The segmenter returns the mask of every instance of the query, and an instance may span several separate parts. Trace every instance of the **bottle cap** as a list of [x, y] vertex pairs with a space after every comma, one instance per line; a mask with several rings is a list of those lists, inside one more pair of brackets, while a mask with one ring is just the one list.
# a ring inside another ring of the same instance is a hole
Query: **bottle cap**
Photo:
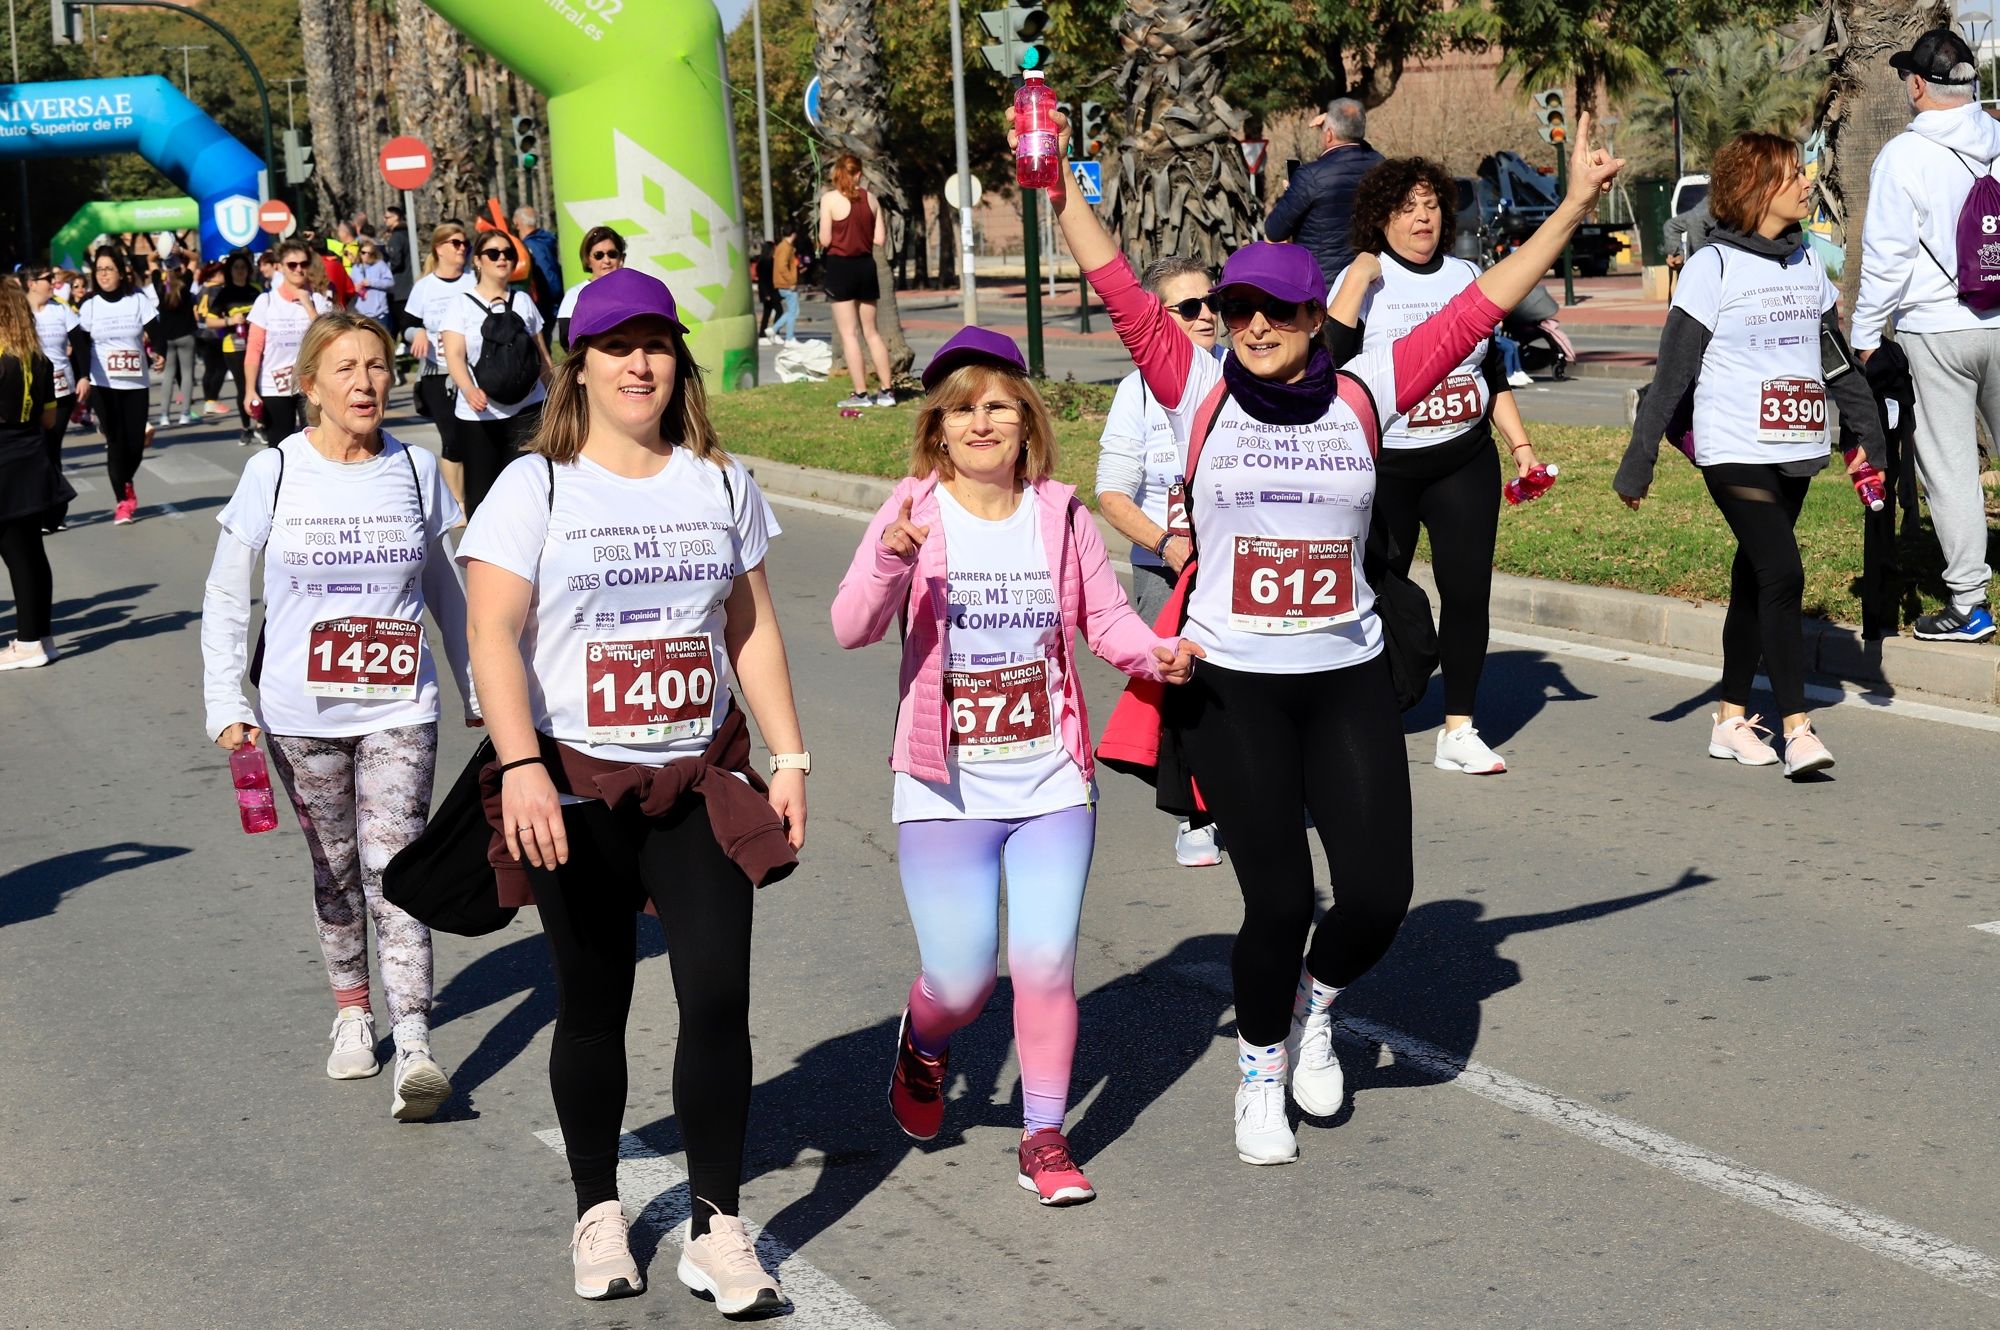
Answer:
[[[1044, 72], [1030, 65], [1024, 68], [1022, 76], [1024, 80], [1040, 81], [1044, 80]], [[1024, 62], [1035, 57], [1032, 50], [1023, 57]]]

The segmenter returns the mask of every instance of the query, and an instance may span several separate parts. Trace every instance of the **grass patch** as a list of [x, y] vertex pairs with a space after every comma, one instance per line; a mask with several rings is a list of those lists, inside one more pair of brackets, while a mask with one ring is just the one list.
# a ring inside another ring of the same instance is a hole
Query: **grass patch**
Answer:
[[[1726, 602], [1734, 540], [1693, 466], [1665, 446], [1652, 491], [1640, 512], [1628, 511], [1609, 488], [1628, 435], [1612, 428], [1535, 424], [1530, 427], [1539, 454], [1563, 468], [1560, 483], [1541, 500], [1502, 511], [1495, 565], [1503, 572], [1687, 598]], [[836, 404], [850, 389], [841, 383], [775, 385], [710, 397], [712, 412], [725, 447], [785, 462], [891, 478], [905, 475], [917, 409], [913, 401], [843, 419]], [[1806, 573], [1805, 612], [1857, 625], [1861, 619], [1857, 591], [1862, 565], [1861, 507], [1840, 472], [1832, 469], [1814, 481], [1797, 529]], [[1058, 478], [1074, 485], [1093, 508], [1097, 442], [1114, 390], [1108, 385], [1062, 381], [1043, 387], [1058, 429]], [[1942, 604], [1941, 557], [1927, 522], [1902, 534], [1900, 558], [1911, 584], [1905, 595], [1905, 621]]]

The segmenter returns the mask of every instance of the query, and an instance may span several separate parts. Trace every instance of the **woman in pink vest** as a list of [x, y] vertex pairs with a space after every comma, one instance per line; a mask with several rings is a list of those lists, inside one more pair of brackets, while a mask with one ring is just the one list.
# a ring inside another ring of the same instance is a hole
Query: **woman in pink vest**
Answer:
[[832, 605], [834, 633], [847, 649], [870, 645], [901, 624], [901, 693], [891, 763], [902, 883], [923, 961], [902, 1020], [888, 1100], [899, 1127], [915, 1140], [932, 1140], [941, 1129], [948, 1040], [980, 1013], [996, 984], [1001, 879], [1007, 878], [1010, 968], [1025, 1102], [1018, 1182], [1048, 1206], [1088, 1202], [1096, 1193], [1071, 1158], [1063, 1129], [1077, 1028], [1073, 973], [1083, 891], [1094, 844], [1095, 798], [1089, 724], [1072, 644], [1080, 630], [1092, 651], [1129, 675], [1184, 682], [1192, 669], [1191, 647], [1153, 634], [1125, 600], [1095, 524], [1071, 486], [1054, 481], [1054, 428], [1011, 338], [968, 326], [941, 348], [922, 375], [927, 395], [916, 429], [911, 468], [869, 525]]

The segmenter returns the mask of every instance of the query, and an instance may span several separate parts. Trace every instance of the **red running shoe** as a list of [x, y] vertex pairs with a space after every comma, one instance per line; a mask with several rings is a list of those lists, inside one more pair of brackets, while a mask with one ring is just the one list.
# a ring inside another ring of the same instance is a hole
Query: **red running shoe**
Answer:
[[1061, 1206], [1085, 1203], [1095, 1198], [1094, 1189], [1072, 1160], [1066, 1138], [1057, 1128], [1042, 1128], [1023, 1138], [1019, 1146], [1019, 1183], [1023, 1188], [1037, 1193], [1042, 1205]]
[[941, 1130], [944, 1106], [942, 1095], [948, 1060], [948, 1052], [932, 1057], [917, 1050], [912, 1038], [909, 1012], [906, 1007], [899, 1029], [898, 1050], [888, 1094], [892, 1114], [901, 1130], [916, 1141], [931, 1141]]

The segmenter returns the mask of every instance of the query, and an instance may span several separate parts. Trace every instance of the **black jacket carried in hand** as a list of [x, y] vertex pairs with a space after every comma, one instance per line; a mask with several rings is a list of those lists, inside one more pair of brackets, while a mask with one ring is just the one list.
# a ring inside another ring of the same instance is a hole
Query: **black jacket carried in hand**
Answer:
[[1356, 191], [1361, 177], [1385, 158], [1364, 141], [1333, 146], [1315, 161], [1302, 165], [1291, 177], [1287, 189], [1273, 209], [1264, 227], [1270, 241], [1295, 241], [1312, 252], [1328, 285], [1353, 259], [1349, 233]]

